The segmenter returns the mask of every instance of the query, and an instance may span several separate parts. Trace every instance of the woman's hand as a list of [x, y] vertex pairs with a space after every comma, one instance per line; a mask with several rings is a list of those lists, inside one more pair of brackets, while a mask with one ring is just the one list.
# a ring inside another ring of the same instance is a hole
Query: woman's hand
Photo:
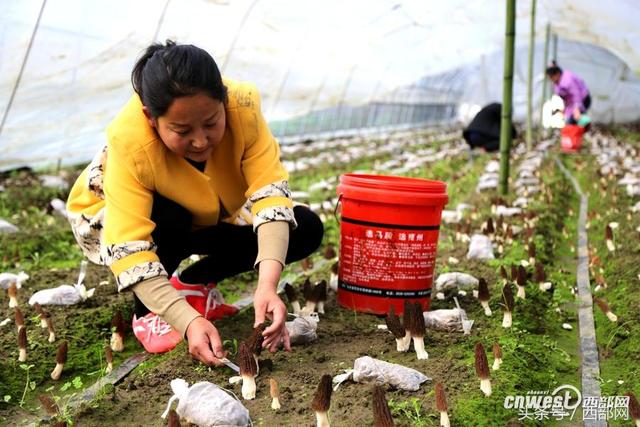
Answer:
[[222, 344], [217, 328], [209, 321], [202, 317], [198, 317], [191, 322], [187, 328], [186, 334], [189, 348], [189, 353], [195, 358], [208, 365], [222, 366], [223, 364], [219, 359], [225, 357], [225, 353]]
[[573, 112], [573, 118], [577, 121], [581, 120], [580, 119], [582, 114], [579, 108], [577, 107], [576, 107]]
[[259, 276], [258, 285], [254, 295], [255, 322], [254, 327], [262, 323], [267, 319], [273, 322], [263, 333], [264, 338], [263, 347], [268, 348], [270, 352], [276, 352], [281, 343], [287, 351], [291, 351], [289, 336], [285, 324], [287, 312], [285, 304], [278, 296], [276, 292], [277, 286], [283, 266], [277, 261], [268, 259], [260, 262], [259, 267]]
[[254, 327], [262, 323], [267, 319], [273, 322], [263, 333], [264, 338], [263, 347], [268, 349], [272, 353], [277, 351], [281, 343], [287, 351], [291, 351], [289, 336], [285, 324], [287, 312], [286, 307], [275, 291], [275, 287], [267, 285], [263, 286], [258, 285], [254, 297], [255, 321]]

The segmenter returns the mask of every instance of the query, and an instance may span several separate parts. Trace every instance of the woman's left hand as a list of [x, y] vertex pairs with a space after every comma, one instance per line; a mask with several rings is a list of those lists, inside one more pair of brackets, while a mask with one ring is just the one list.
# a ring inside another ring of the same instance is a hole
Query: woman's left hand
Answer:
[[263, 285], [259, 284], [256, 290], [254, 297], [255, 322], [254, 327], [262, 323], [267, 319], [271, 320], [271, 324], [263, 333], [264, 338], [263, 347], [268, 349], [272, 353], [277, 351], [278, 347], [282, 344], [287, 351], [291, 351], [289, 336], [285, 324], [287, 313], [286, 306], [276, 293], [275, 286], [267, 284]]

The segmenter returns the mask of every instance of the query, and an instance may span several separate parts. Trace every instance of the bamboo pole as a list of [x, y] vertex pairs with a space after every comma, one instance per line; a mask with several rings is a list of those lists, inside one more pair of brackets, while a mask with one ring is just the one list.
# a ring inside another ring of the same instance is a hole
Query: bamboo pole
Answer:
[[531, 151], [533, 144], [533, 107], [532, 103], [533, 91], [533, 67], [535, 48], [535, 26], [536, 4], [536, 0], [532, 0], [531, 5], [530, 30], [528, 60], [528, 70], [527, 93], [527, 106], [526, 129], [526, 140], [527, 150]]
[[506, 5], [506, 24], [505, 37], [504, 60], [503, 95], [501, 114], [500, 143], [500, 193], [505, 196], [508, 191], [509, 163], [509, 159], [512, 136], [512, 103], [513, 81], [514, 55], [515, 27], [515, 11], [516, 5], [515, 0], [507, 0]]
[[15, 82], [7, 104], [0, 122], [0, 134], [2, 133], [16, 94], [21, 81], [34, 41], [37, 32], [39, 28], [40, 23], [47, 0], [43, 0], [38, 16], [23, 59]]
[[546, 130], [542, 127], [543, 119], [543, 109], [544, 103], [548, 96], [548, 79], [546, 75], [546, 68], [548, 65], [549, 60], [548, 56], [549, 54], [550, 32], [550, 23], [547, 22], [545, 32], [545, 40], [543, 62], [543, 80], [542, 95], [540, 105], [540, 124], [541, 134], [543, 138], [546, 137]]

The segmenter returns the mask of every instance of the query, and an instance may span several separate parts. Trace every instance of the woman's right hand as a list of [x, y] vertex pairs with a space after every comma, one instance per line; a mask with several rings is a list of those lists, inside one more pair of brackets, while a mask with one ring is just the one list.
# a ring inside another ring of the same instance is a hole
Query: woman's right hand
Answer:
[[191, 322], [188, 327], [186, 333], [189, 349], [189, 353], [195, 358], [208, 365], [222, 366], [223, 364], [219, 359], [225, 357], [221, 339], [217, 329], [211, 322], [202, 317], [198, 317]]

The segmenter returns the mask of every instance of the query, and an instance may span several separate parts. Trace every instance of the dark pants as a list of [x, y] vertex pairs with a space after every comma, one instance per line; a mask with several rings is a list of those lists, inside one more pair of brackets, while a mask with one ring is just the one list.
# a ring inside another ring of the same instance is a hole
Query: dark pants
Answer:
[[[238, 226], [222, 222], [217, 225], [191, 232], [192, 218], [188, 211], [173, 201], [155, 194], [151, 218], [157, 224], [152, 236], [157, 246], [157, 254], [167, 273], [171, 275], [183, 260], [194, 254], [207, 255], [181, 272], [180, 279], [186, 283], [192, 284], [217, 282], [241, 273], [253, 270], [258, 251], [256, 234], [251, 226]], [[324, 232], [323, 225], [318, 216], [306, 207], [296, 205], [294, 212], [298, 227], [290, 232], [288, 250], [286, 260], [287, 264], [306, 258], [320, 246]], [[139, 299], [135, 296], [135, 312], [138, 318], [150, 312]]]
[[[589, 93], [583, 100], [584, 111], [583, 109], [580, 113], [586, 113], [586, 111], [590, 108], [591, 102], [591, 98]], [[567, 119], [567, 124], [571, 124], [573, 125], [577, 124], [577, 122], [573, 116], [572, 114], [568, 120]]]

